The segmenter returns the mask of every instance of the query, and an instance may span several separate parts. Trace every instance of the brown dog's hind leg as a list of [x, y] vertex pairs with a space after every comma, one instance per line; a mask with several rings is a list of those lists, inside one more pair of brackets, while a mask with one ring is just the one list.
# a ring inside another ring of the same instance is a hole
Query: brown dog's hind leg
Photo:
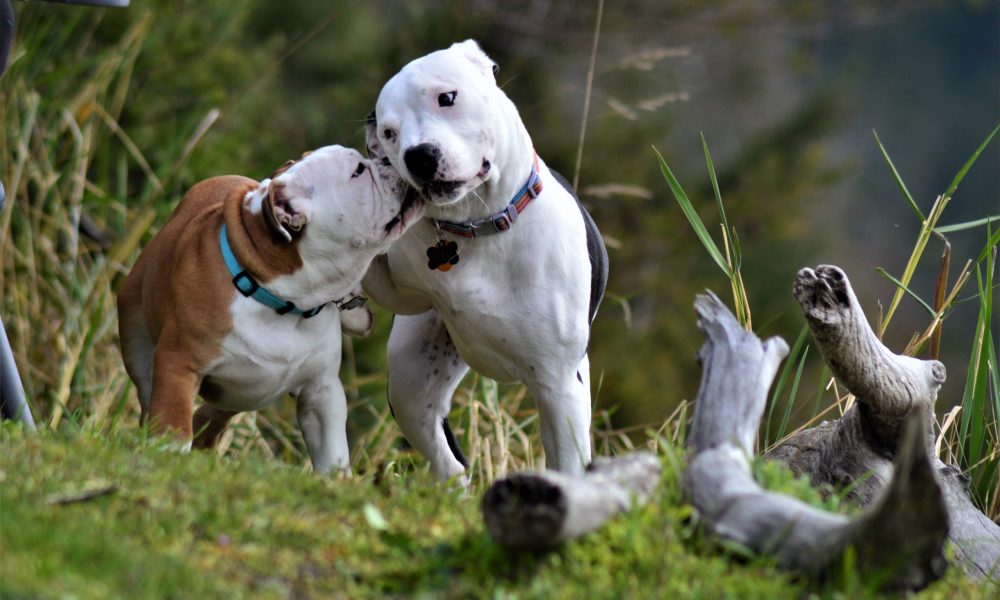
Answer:
[[136, 388], [140, 407], [140, 423], [146, 423], [148, 419], [152, 387], [152, 367], [154, 348], [142, 310], [141, 297], [141, 260], [122, 284], [118, 294], [117, 303], [119, 322], [119, 344], [126, 371]]
[[193, 430], [194, 434], [193, 447], [201, 449], [210, 449], [216, 447], [229, 422], [237, 413], [219, 409], [209, 404], [203, 404], [195, 411], [193, 419]]

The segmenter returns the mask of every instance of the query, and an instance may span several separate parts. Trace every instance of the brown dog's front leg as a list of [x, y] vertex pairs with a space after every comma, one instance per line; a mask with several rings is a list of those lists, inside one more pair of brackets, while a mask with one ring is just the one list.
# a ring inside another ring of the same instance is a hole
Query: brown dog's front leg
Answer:
[[150, 431], [156, 435], [171, 434], [187, 441], [192, 440], [192, 421], [193, 403], [199, 383], [199, 375], [185, 353], [168, 351], [156, 348], [153, 364], [153, 382], [150, 406]]

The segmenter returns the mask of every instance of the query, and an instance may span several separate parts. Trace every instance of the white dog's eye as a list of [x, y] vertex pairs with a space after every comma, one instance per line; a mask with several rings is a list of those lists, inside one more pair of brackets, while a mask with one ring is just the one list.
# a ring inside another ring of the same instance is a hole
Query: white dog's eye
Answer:
[[352, 178], [360, 176], [363, 172], [364, 173], [367, 167], [364, 163], [359, 163], [357, 167], [354, 171], [351, 177], [353, 177]]
[[452, 92], [442, 93], [438, 96], [438, 103], [440, 107], [449, 107], [454, 105], [455, 99], [457, 95], [457, 91], [450, 91]]
[[388, 141], [388, 140], [392, 140], [395, 136], [395, 132], [394, 130], [390, 128], [385, 128], [382, 133], [384, 138]]

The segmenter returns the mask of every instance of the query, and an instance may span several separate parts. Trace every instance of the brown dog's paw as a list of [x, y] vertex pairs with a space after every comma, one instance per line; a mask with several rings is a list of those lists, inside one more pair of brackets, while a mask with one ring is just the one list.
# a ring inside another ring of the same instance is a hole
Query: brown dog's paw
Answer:
[[355, 308], [341, 311], [340, 315], [341, 319], [341, 329], [343, 333], [361, 339], [365, 338], [372, 332], [374, 324], [374, 315], [371, 309], [366, 304]]

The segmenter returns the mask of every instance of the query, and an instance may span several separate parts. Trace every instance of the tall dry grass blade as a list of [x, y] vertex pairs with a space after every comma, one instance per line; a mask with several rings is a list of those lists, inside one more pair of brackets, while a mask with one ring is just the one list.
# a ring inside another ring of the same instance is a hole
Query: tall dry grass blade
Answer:
[[[935, 284], [934, 307], [935, 314], [942, 314], [945, 308], [945, 297], [947, 289], [951, 254], [951, 245], [946, 239], [944, 242], [944, 248]], [[929, 358], [936, 360], [940, 357], [940, 348], [942, 329], [943, 323], [939, 322], [934, 329], [930, 339]]]
[[158, 193], [162, 193], [165, 190], [162, 184], [143, 154], [132, 140], [113, 117], [111, 117], [101, 105], [95, 102], [92, 106], [93, 110], [122, 143], [153, 185]]
[[11, 221], [22, 185], [25, 169], [31, 155], [29, 145], [32, 137], [31, 132], [35, 131], [38, 117], [41, 96], [36, 92], [27, 92], [20, 84], [14, 92], [20, 92], [19, 97], [24, 97], [24, 105], [21, 126], [17, 136], [14, 153], [13, 169], [5, 179], [7, 197], [5, 209], [0, 214], [0, 256], [0, 265], [6, 264], [6, 251], [9, 246], [8, 239]]
[[597, 52], [604, 6], [604, 0], [598, 0], [598, 6], [595, 24], [584, 96], [584, 104], [578, 141], [572, 186], [574, 190], [579, 187], [579, 177], [581, 172], [583, 152], [591, 99]]
[[189, 158], [197, 145], [219, 119], [221, 115], [221, 111], [217, 108], [210, 109], [196, 127], [185, 143], [181, 152], [170, 167], [166, 175], [163, 179], [164, 186], [169, 186], [173, 181]]
[[958, 295], [968, 282], [971, 276], [971, 269], [972, 261], [968, 260], [960, 271], [958, 276], [952, 289], [945, 298], [942, 304], [942, 308], [932, 314], [932, 320], [925, 330], [920, 334], [914, 337], [904, 349], [903, 354], [911, 356], [915, 356], [920, 350], [925, 342], [930, 339], [935, 329], [939, 327], [943, 321], [947, 313], [956, 301]]
[[923, 222], [913, 249], [904, 269], [903, 275], [900, 279], [900, 285], [895, 292], [878, 330], [879, 338], [883, 335], [903, 297], [906, 288], [910, 283], [934, 228], [944, 209], [951, 200], [950, 196], [941, 195], [937, 197], [927, 218]]
[[940, 431], [935, 440], [934, 448], [936, 456], [946, 463], [955, 463], [955, 451], [958, 432], [957, 427], [957, 419], [962, 409], [962, 405], [957, 405], [945, 414], [944, 418], [941, 424]]

